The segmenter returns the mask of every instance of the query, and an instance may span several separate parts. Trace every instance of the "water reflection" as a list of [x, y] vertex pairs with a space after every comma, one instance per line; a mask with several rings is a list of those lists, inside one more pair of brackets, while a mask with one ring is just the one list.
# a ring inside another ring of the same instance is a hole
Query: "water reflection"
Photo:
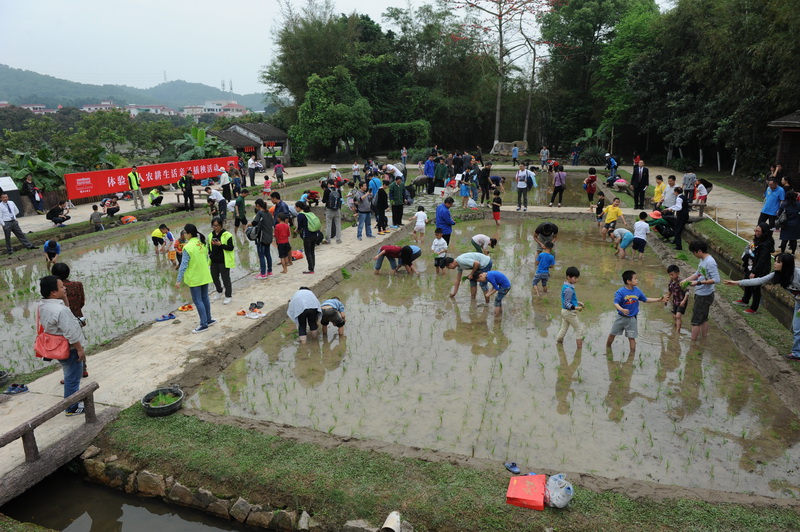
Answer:
[[[538, 299], [530, 295], [533, 249], [528, 239], [537, 221], [500, 226], [501, 243], [492, 260], [512, 282], [503, 320], [494, 320], [492, 307], [471, 301], [466, 290], [449, 299], [452, 277], [430, 273], [417, 277], [373, 276], [370, 263], [323, 298], [338, 295], [347, 306], [346, 342], [336, 338], [300, 346], [286, 324], [266, 336], [261, 345], [244, 358], [246, 366], [235, 365], [202, 387], [188, 403], [215, 411], [319, 429], [337, 434], [380, 439], [494, 459], [618, 475], [683, 485], [790, 496], [787, 464], [800, 460], [800, 424], [719, 328], [713, 325], [706, 344], [691, 344], [688, 335], [673, 332], [672, 315], [660, 305], [641, 309], [636, 354], [626, 348], [606, 353], [604, 344], [614, 316], [611, 301], [622, 271], [631, 265], [613, 257], [611, 249], [595, 240], [594, 225], [580, 221], [559, 223], [561, 270], [551, 276], [551, 293]], [[566, 266], [574, 264], [582, 270], [577, 292], [588, 308], [579, 316], [587, 331], [583, 352], [554, 343], [559, 323], [561, 277]], [[644, 293], [660, 293], [667, 281], [663, 266], [655, 259], [636, 264]], [[460, 225], [454, 248], [466, 252], [470, 234], [491, 232], [491, 221]], [[526, 236], [524, 242], [512, 245], [517, 234]]]

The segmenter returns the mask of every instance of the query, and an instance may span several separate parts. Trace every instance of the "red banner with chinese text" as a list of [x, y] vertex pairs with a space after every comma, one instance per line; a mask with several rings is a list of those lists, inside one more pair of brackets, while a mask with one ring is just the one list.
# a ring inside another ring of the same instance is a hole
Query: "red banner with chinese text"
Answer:
[[[188, 170], [192, 170], [195, 180], [220, 176], [219, 167], [227, 168], [232, 163], [236, 168], [238, 161], [236, 156], [216, 158], [141, 166], [137, 168], [141, 181], [140, 185], [142, 189], [147, 189], [162, 185], [175, 184], [182, 175]], [[127, 177], [131, 171], [131, 167], [118, 169], [66, 174], [65, 179], [68, 198], [73, 199], [94, 196], [100, 196], [130, 190]]]

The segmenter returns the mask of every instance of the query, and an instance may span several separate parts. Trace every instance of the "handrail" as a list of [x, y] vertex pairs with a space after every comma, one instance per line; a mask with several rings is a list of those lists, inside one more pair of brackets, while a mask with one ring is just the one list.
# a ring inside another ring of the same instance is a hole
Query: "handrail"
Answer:
[[82, 400], [84, 401], [84, 414], [86, 423], [95, 423], [97, 419], [93, 394], [99, 387], [98, 383], [93, 381], [73, 394], [57, 403], [26, 422], [0, 436], [0, 449], [19, 438], [22, 438], [26, 462], [34, 462], [39, 459], [39, 453], [34, 434], [34, 429], [61, 413], [69, 406]]

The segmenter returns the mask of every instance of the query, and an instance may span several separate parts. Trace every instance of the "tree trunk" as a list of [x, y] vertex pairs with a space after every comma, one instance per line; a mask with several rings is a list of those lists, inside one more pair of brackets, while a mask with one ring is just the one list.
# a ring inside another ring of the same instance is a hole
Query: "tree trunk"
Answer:
[[701, 147], [699, 150], [699, 167], [703, 167], [704, 165], [704, 161], [703, 150]]
[[679, 147], [678, 149], [679, 151], [679, 155], [682, 160], [684, 157], [683, 150], [682, 152], [682, 147]]
[[496, 145], [499, 141], [499, 136], [501, 113], [502, 89], [505, 70], [504, 56], [505, 52], [504, 45], [504, 40], [502, 18], [498, 23], [498, 38], [499, 42], [498, 59], [498, 78], [496, 96], [495, 127], [494, 138], [494, 142]]
[[532, 96], [534, 90], [535, 78], [535, 70], [536, 52], [534, 48], [533, 53], [533, 61], [531, 74], [526, 112], [524, 125], [523, 136], [523, 141], [527, 142], [529, 125], [530, 114], [531, 110]]
[[347, 154], [351, 154], [351, 150], [349, 140], [346, 136], [344, 139], [344, 141]]
[[717, 157], [717, 164], [718, 172], [721, 172], [721, 159], [719, 150], [718, 149], [716, 153]]

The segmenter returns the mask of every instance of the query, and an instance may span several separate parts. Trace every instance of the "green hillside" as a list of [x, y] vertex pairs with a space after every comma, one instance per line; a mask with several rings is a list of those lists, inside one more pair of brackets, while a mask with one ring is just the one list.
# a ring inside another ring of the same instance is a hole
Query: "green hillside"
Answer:
[[254, 93], [246, 95], [223, 93], [220, 89], [198, 83], [192, 83], [180, 80], [163, 83], [148, 89], [141, 89], [120, 85], [94, 85], [68, 81], [26, 70], [12, 68], [6, 65], [0, 64], [0, 99], [16, 105], [27, 104], [42, 104], [52, 109], [59, 105], [80, 107], [85, 104], [94, 103], [109, 99], [119, 104], [132, 104], [146, 105], [163, 104], [180, 111], [183, 106], [201, 104], [208, 100], [232, 99], [244, 106], [256, 111], [264, 110], [264, 94]]

